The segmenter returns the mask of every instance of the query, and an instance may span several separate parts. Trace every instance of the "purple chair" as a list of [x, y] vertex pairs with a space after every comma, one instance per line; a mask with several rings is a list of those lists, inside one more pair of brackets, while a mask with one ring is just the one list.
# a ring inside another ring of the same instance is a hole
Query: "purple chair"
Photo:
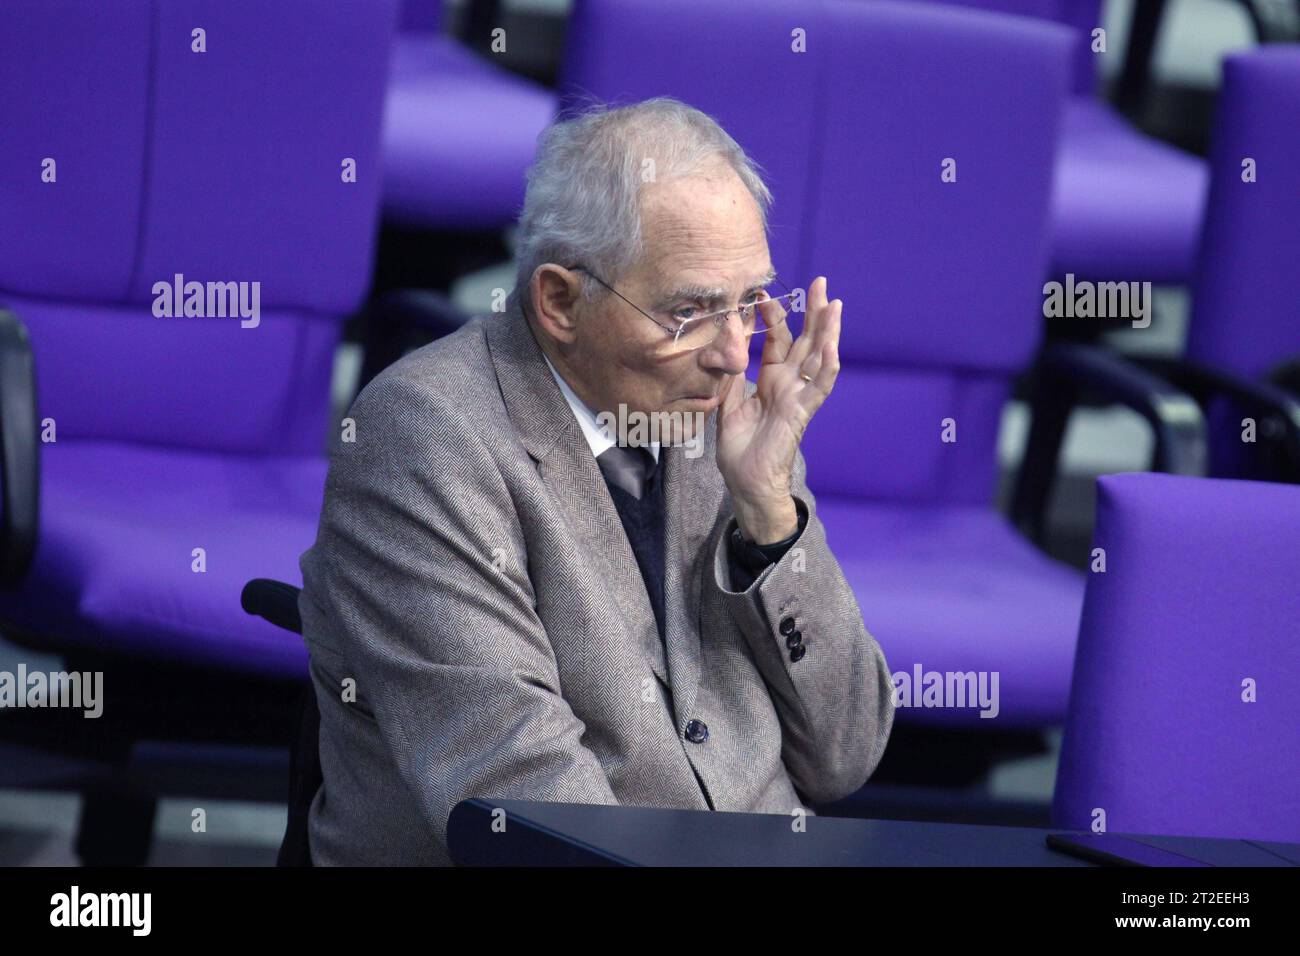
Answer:
[[450, 230], [505, 228], [516, 219], [524, 198], [524, 173], [534, 158], [537, 138], [553, 117], [556, 101], [549, 91], [492, 64], [441, 32], [442, 0], [404, 0], [402, 30], [395, 40], [383, 125], [383, 211], [386, 220], [399, 225]]
[[1200, 159], [1141, 133], [1096, 95], [1098, 56], [1091, 51], [1091, 31], [1100, 25], [1100, 0], [937, 0], [943, 4], [974, 7], [1056, 21], [1079, 30], [1073, 50], [1071, 92], [1064, 113], [1054, 179], [1051, 222], [1051, 274], [1072, 272], [1080, 279], [1125, 279], [1182, 284], [1191, 280], [1207, 183], [1206, 167]]
[[1053, 189], [1051, 266], [1054, 274], [1074, 273], [1080, 278], [1106, 279], [1129, 278], [1158, 283], [1185, 284], [1192, 278], [1209, 174], [1202, 159], [1140, 132], [1108, 104], [1096, 97], [1097, 54], [1091, 53], [1091, 31], [1100, 25], [1100, 0], [1057, 0], [1059, 19], [1080, 31], [1073, 95], [1067, 103]]
[[[0, 86], [10, 92], [0, 172], [0, 304], [29, 330], [41, 422], [39, 530], [29, 570], [18, 560], [0, 604], [5, 636], [64, 657], [71, 669], [105, 670], [106, 722], [78, 721], [78, 734], [109, 734], [95, 744], [106, 758], [124, 758], [135, 740], [198, 734], [213, 740], [288, 740], [288, 720], [268, 721], [265, 708], [284, 709], [306, 674], [306, 648], [240, 608], [241, 589], [252, 576], [299, 580], [297, 558], [314, 538], [330, 441], [329, 383], [342, 321], [360, 302], [368, 284], [379, 200], [381, 103], [397, 6], [391, 0], [261, 3], [250, 0], [123, 0], [117, 3], [31, 1], [10, 6], [0, 36]], [[179, 277], [198, 283], [246, 283], [247, 305], [258, 282], [258, 317], [163, 317], [163, 295]], [[206, 52], [191, 50], [200, 27]], [[6, 454], [6, 485], [17, 464]]]
[[[1216, 133], [1209, 167], [1213, 170], [1187, 344], [1187, 357], [1252, 381], [1283, 375], [1287, 365], [1300, 364], [1300, 214], [1300, 171], [1295, 162], [1300, 153], [1300, 44], [1258, 48], [1223, 60], [1223, 87], [1219, 95]], [[1255, 182], [1244, 182], [1246, 159], [1255, 161]]]
[[[1268, 46], [1226, 59], [1211, 166], [1213, 171], [1185, 362], [1167, 363], [1160, 371], [1189, 389], [1194, 387], [1217, 424], [1211, 450], [1214, 473], [1227, 477], [1251, 477], [1300, 482], [1300, 275], [1295, 267], [1300, 255], [1300, 176], [1295, 163], [1300, 148], [1300, 45]], [[1248, 417], [1256, 422], [1256, 443], [1242, 442], [1242, 420]], [[1247, 157], [1255, 163], [1255, 182], [1245, 182]]]
[[[1287, 367], [1300, 364], [1300, 233], [1296, 212], [1300, 173], [1295, 161], [1300, 149], [1300, 46], [1290, 43], [1228, 57], [1223, 63], [1223, 87], [1219, 98], [1216, 137], [1210, 162], [1213, 172], [1187, 347], [1187, 357], [1254, 381], [1269, 377], [1286, 382]], [[1246, 159], [1255, 160], [1255, 182], [1244, 182]]]
[[1089, 577], [1053, 807], [1053, 824], [1073, 829], [1105, 828], [1109, 832], [1300, 842], [1300, 657], [1295, 640], [1300, 608], [1297, 556], [1300, 552], [1300, 489], [1282, 484], [1126, 474], [1100, 478], [1095, 546], [1105, 549], [1106, 569]]
[[[1300, 44], [1266, 46], [1224, 60], [1224, 80], [1218, 103], [1215, 138], [1210, 160], [1212, 175], [1187, 347], [1187, 357], [1251, 380], [1263, 380], [1286, 364], [1300, 362], [1300, 172], [1295, 159], [1300, 155]], [[1254, 160], [1254, 182], [1245, 182], [1243, 162]]]
[[[1300, 145], [1300, 46], [1275, 45], [1227, 58], [1218, 102], [1217, 125], [1209, 166], [1212, 175], [1193, 291], [1193, 310], [1185, 359], [1141, 358], [1142, 365], [1197, 399], [1210, 423], [1209, 473], [1217, 477], [1300, 481], [1300, 271], [1300, 173], [1295, 164]], [[1254, 442], [1242, 441], [1246, 419], [1254, 421]], [[1242, 164], [1252, 160], [1254, 181], [1246, 181], [1253, 173]]]
[[[525, 171], [534, 158], [538, 136], [555, 115], [555, 96], [549, 91], [502, 68], [443, 33], [443, 0], [402, 0], [401, 32], [395, 38], [385, 103], [383, 131], [383, 214], [386, 225], [375, 282], [378, 293], [355, 328], [364, 352], [359, 388], [411, 349], [458, 328], [467, 318], [445, 293], [455, 276], [499, 259], [506, 253], [502, 231], [515, 221], [524, 201]], [[472, 2], [467, 28], [482, 38], [494, 27], [494, 3]]]
[[[1210, 447], [1212, 474], [1223, 477], [1259, 478], [1300, 482], [1300, 269], [1300, 171], [1296, 165], [1300, 140], [1300, 45], [1270, 45], [1225, 59], [1211, 162], [1212, 178], [1198, 263], [1185, 361], [1150, 362], [1151, 368], [1199, 398], [1214, 425]], [[1256, 422], [1255, 442], [1242, 442], [1243, 419]]]

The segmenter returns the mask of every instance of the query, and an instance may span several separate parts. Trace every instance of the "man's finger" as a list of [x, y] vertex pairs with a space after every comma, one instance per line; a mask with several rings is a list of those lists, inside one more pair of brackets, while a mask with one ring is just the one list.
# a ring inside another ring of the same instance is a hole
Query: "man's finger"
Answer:
[[825, 308], [827, 303], [826, 288], [827, 284], [825, 276], [819, 276], [813, 281], [808, 290], [806, 305], [806, 315], [801, 335], [794, 342], [786, 357], [786, 361], [797, 364], [802, 363], [818, 346], [818, 335], [823, 323]]
[[728, 414], [736, 409], [743, 403], [745, 390], [745, 378], [743, 374], [737, 374], [728, 377], [728, 383], [724, 386], [723, 399], [719, 407], [720, 415], [720, 422]]
[[840, 364], [837, 345], [833, 343], [827, 343], [823, 350], [823, 356], [821, 364], [812, 384], [818, 395], [818, 406], [828, 397], [834, 385], [840, 369]]
[[770, 329], [764, 334], [766, 341], [764, 342], [761, 360], [761, 364], [778, 364], [785, 361], [793, 342], [793, 337], [788, 321], [788, 314], [780, 302], [772, 300], [764, 303], [759, 307], [764, 311], [763, 316]]
[[811, 381], [806, 381], [807, 387], [801, 391], [800, 397], [808, 411], [815, 412], [829, 395], [834, 385], [840, 369], [838, 347], [842, 302], [837, 299], [828, 305], [825, 341], [816, 356], [805, 361], [803, 368], [806, 374], [813, 376]]

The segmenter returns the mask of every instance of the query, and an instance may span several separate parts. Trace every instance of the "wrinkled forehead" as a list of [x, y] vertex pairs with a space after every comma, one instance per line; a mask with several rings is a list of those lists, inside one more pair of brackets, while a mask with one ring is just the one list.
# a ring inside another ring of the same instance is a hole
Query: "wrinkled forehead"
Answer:
[[642, 188], [640, 199], [642, 237], [648, 243], [654, 239], [669, 246], [694, 243], [712, 243], [721, 235], [753, 239], [761, 237], [764, 230], [762, 213], [757, 202], [734, 170], [726, 168], [665, 181], [649, 183]]
[[734, 183], [692, 178], [657, 187], [642, 208], [642, 256], [637, 271], [645, 285], [657, 292], [694, 291], [706, 299], [769, 283], [772, 271], [762, 218], [756, 201], [733, 172]]

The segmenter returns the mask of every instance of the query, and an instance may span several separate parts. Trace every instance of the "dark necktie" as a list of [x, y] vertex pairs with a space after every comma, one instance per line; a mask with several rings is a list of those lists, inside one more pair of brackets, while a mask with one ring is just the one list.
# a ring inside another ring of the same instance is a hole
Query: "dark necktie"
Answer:
[[597, 460], [638, 566], [650, 600], [661, 645], [665, 631], [664, 498], [662, 483], [656, 478], [657, 462], [647, 448], [613, 446], [598, 456]]
[[638, 501], [643, 498], [647, 487], [655, 472], [657, 463], [651, 452], [643, 446], [625, 447], [616, 445], [609, 448], [598, 456], [597, 461], [607, 482], [621, 489]]

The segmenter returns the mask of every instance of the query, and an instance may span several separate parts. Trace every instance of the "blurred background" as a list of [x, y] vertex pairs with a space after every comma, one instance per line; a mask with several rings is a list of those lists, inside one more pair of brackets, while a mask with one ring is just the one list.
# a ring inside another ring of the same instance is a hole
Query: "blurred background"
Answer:
[[[0, 14], [0, 79], [8, 131], [0, 148], [0, 379], [5, 505], [0, 671], [102, 670], [109, 703], [99, 721], [69, 711], [0, 709], [0, 864], [272, 865], [285, 833], [291, 754], [301, 748], [305, 653], [293, 630], [292, 591], [244, 593], [254, 578], [300, 584], [296, 557], [313, 542], [327, 450], [357, 389], [400, 355], [495, 307], [513, 284], [512, 231], [537, 135], [569, 100], [676, 96], [712, 114], [770, 172], [774, 263], [791, 287], [822, 273], [864, 331], [846, 334], [844, 388], [805, 450], [825, 523], [891, 669], [1000, 670], [1003, 712], [990, 729], [967, 713], [902, 711], [882, 766], [861, 793], [821, 813], [1048, 826], [1101, 475], [1139, 470], [1295, 484], [1300, 374], [1300, 187], [1295, 129], [1300, 128], [1300, 3], [1277, 0], [964, 0], [960, 3], [557, 0], [93, 4], [10, 2]], [[256, 332], [223, 320], [150, 318], [151, 285], [178, 272], [196, 280], [261, 280], [263, 318]], [[1151, 318], [1043, 318], [1043, 282], [1152, 282]], [[935, 458], [940, 419], [955, 414], [961, 454]], [[1259, 199], [1236, 198], [1246, 156], [1260, 158]], [[804, 60], [787, 55], [794, 26], [808, 30]], [[1238, 439], [1243, 415], [1257, 421], [1258, 441]], [[941, 186], [940, 162], [955, 157], [956, 183]]]

